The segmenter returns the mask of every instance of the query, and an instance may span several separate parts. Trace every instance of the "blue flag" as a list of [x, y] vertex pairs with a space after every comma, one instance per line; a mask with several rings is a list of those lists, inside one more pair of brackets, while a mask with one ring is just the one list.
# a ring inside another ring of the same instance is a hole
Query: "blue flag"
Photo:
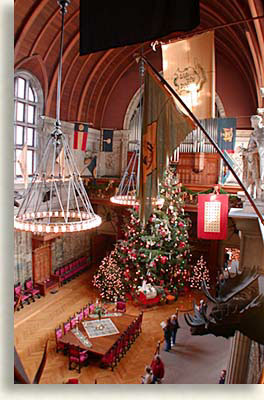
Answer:
[[[221, 172], [221, 184], [225, 184], [230, 174], [230, 171], [226, 163], [223, 160], [223, 164]], [[234, 167], [234, 163], [230, 156], [229, 156], [228, 152], [224, 150], [224, 153], [225, 157], [231, 166]]]
[[103, 131], [103, 135], [102, 150], [104, 152], [112, 152], [113, 150], [113, 130], [104, 129]]
[[217, 124], [218, 128], [217, 140], [218, 144], [222, 151], [226, 150], [229, 154], [234, 152], [236, 137], [236, 118], [218, 118]]

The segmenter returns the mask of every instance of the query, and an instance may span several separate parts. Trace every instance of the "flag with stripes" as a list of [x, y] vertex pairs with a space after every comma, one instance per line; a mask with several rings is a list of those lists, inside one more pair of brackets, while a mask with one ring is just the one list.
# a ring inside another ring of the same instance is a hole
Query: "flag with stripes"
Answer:
[[73, 149], [79, 150], [86, 151], [86, 147], [88, 136], [88, 125], [86, 124], [79, 123], [75, 123], [74, 128], [74, 138]]

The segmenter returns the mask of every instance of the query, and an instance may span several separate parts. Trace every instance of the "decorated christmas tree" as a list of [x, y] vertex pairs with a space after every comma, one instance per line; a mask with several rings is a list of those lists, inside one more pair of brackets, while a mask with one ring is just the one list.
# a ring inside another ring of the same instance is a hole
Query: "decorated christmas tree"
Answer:
[[[113, 267], [119, 270], [116, 274], [121, 277], [120, 270], [122, 270], [122, 280], [123, 286], [119, 285], [114, 291], [120, 290], [122, 296], [124, 287], [124, 292], [135, 293], [142, 284], [143, 280], [156, 286], [162, 287], [170, 293], [176, 294], [188, 286], [190, 277], [190, 247], [188, 241], [188, 229], [190, 225], [189, 219], [184, 214], [184, 194], [181, 190], [181, 184], [179, 184], [175, 171], [169, 167], [165, 174], [164, 180], [161, 185], [160, 190], [161, 194], [164, 199], [163, 205], [156, 208], [144, 228], [141, 224], [137, 210], [131, 210], [129, 219], [124, 228], [124, 240], [120, 240], [116, 245], [115, 250], [111, 253], [112, 265], [111, 270], [113, 274]], [[104, 287], [104, 298], [108, 299], [110, 295], [107, 288], [108, 297], [106, 297], [105, 286], [110, 286], [109, 282], [103, 283], [106, 278], [105, 268], [109, 268], [109, 261], [107, 256], [103, 261], [96, 275], [95, 283], [101, 292]]]
[[100, 293], [101, 299], [107, 302], [111, 302], [117, 299], [124, 299], [125, 295], [125, 288], [123, 282], [123, 276], [122, 269], [118, 265], [114, 257], [115, 251], [114, 249], [108, 256], [103, 259], [101, 264], [96, 274], [93, 279], [93, 283], [95, 287], [97, 287]]
[[148, 280], [156, 285], [165, 287], [172, 293], [184, 290], [188, 285], [190, 274], [190, 247], [188, 241], [188, 230], [190, 226], [190, 219], [184, 215], [184, 194], [181, 190], [181, 187], [174, 169], [168, 168], [165, 173], [165, 176], [160, 188], [161, 195], [164, 199], [164, 205], [156, 209], [146, 225], [145, 234], [147, 257], [149, 260], [147, 274]]
[[192, 272], [192, 276], [190, 278], [190, 287], [194, 289], [198, 289], [201, 290], [201, 284], [203, 280], [206, 282], [206, 285], [209, 290], [210, 286], [210, 280], [209, 271], [206, 265], [206, 261], [202, 258], [204, 257], [202, 255], [193, 268]]

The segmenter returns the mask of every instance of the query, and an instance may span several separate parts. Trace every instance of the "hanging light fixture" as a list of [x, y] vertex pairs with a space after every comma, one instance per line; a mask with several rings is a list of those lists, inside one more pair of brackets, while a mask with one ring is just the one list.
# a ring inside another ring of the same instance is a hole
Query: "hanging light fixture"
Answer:
[[[134, 148], [130, 159], [123, 175], [118, 188], [115, 195], [110, 198], [110, 202], [117, 204], [129, 206], [138, 206], [139, 202], [137, 199], [137, 194], [139, 182], [140, 149], [140, 138], [142, 126], [142, 93], [143, 87], [144, 67], [144, 63], [142, 59], [140, 59], [139, 66], [140, 85], [139, 94], [139, 108], [136, 116], [137, 120], [135, 126], [135, 140], [129, 141], [127, 146], [132, 145]], [[163, 205], [164, 200], [160, 198], [156, 199], [156, 197], [153, 201], [155, 205]]]
[[64, 29], [64, 17], [71, 0], [58, 0], [62, 17], [60, 43], [59, 64], [57, 90], [56, 115], [56, 121], [45, 148], [38, 167], [26, 192], [15, 219], [14, 224], [15, 229], [25, 231], [30, 231], [35, 234], [48, 233], [58, 233], [75, 232], [87, 230], [94, 228], [100, 225], [102, 221], [100, 216], [95, 214], [84, 186], [66, 137], [62, 131], [60, 119], [60, 101], [62, 66], [62, 60]]

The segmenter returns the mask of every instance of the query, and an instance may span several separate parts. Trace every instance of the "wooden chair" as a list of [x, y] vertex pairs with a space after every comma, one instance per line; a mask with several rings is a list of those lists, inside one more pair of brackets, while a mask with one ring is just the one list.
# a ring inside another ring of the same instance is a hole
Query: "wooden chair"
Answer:
[[68, 346], [60, 341], [63, 335], [63, 332], [61, 327], [57, 328], [55, 330], [56, 350], [56, 352], [62, 351], [65, 355], [67, 353], [68, 347]]
[[117, 301], [116, 307], [116, 311], [119, 312], [125, 313], [126, 311], [126, 305], [125, 301]]
[[39, 298], [41, 297], [40, 290], [40, 289], [34, 286], [32, 278], [30, 278], [25, 281], [25, 289], [24, 293], [26, 294], [30, 294], [32, 297], [33, 302], [35, 302], [35, 297], [37, 296]]
[[25, 293], [22, 288], [22, 286], [20, 282], [18, 282], [14, 287], [14, 297], [15, 301], [19, 301], [18, 300], [21, 296], [20, 304], [23, 309], [24, 306], [22, 305], [26, 302], [28, 304], [30, 304], [30, 298], [32, 298], [32, 294], [28, 293]]
[[80, 348], [72, 345], [70, 345], [69, 348], [69, 370], [76, 369], [78, 369], [79, 374], [82, 366], [87, 366], [88, 364], [88, 352], [84, 350], [80, 350]]
[[64, 334], [65, 334], [71, 330], [72, 328], [71, 329], [71, 325], [70, 321], [66, 321], [68, 322], [63, 323]]

